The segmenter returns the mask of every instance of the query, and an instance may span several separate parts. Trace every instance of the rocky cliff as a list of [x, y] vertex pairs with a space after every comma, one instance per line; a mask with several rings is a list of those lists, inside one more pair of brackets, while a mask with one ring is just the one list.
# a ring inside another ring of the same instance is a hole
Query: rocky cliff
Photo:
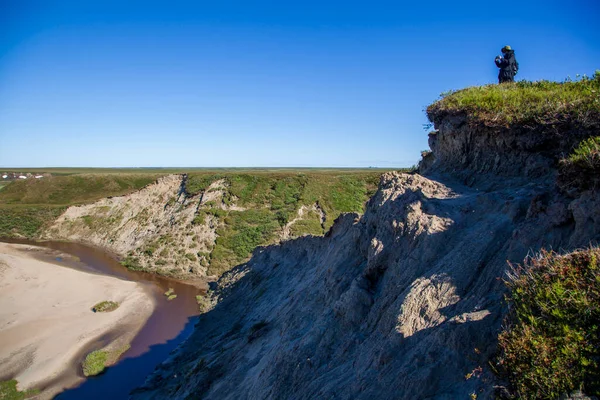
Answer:
[[364, 215], [346, 214], [339, 218], [324, 238], [306, 237], [257, 250], [251, 260], [221, 277], [213, 295], [216, 305], [201, 317], [191, 338], [134, 393], [135, 399], [373, 399], [430, 399], [491, 398], [502, 383], [490, 368], [506, 308], [504, 299], [507, 262], [521, 262], [526, 255], [544, 248], [565, 251], [599, 242], [600, 236], [600, 200], [595, 190], [562, 193], [556, 186], [558, 158], [569, 153], [576, 142], [596, 132], [597, 120], [586, 126], [566, 117], [550, 124], [525, 125], [518, 123], [490, 124], [474, 114], [461, 110], [457, 112], [429, 113], [437, 131], [430, 137], [431, 153], [426, 155], [418, 174], [388, 173], [382, 176], [378, 191], [370, 200]]

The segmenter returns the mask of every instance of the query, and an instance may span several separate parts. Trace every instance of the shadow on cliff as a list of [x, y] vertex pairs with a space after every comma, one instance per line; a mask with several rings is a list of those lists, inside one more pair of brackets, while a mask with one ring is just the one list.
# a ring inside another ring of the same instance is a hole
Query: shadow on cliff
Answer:
[[[530, 187], [517, 194], [510, 190], [483, 192], [454, 183], [447, 185], [458, 195], [446, 198], [429, 198], [419, 189], [404, 188], [403, 194], [369, 210], [359, 221], [353, 215], [340, 217], [325, 237], [304, 237], [257, 250], [249, 262], [232, 270], [229, 275], [246, 274], [229, 285], [219, 305], [199, 318], [198, 329], [177, 357], [177, 367], [161, 369], [142, 391], [156, 389], [178, 398], [191, 394], [200, 398], [219, 395], [210, 392], [212, 384], [219, 381], [219, 391], [244, 398], [270, 395], [282, 398], [374, 398], [387, 394], [396, 398], [458, 398], [468, 392], [491, 396], [494, 378], [489, 371], [470, 380], [464, 376], [480, 367], [484, 367], [495, 350], [495, 342], [504, 312], [503, 296], [505, 288], [501, 280], [508, 266], [507, 261], [520, 262], [528, 252], [567, 243], [575, 222], [569, 217], [561, 226], [550, 227], [541, 223], [546, 215], [528, 216], [533, 197], [550, 188]], [[419, 202], [424, 218], [447, 218], [452, 222], [442, 230], [395, 232], [394, 221], [405, 221], [410, 215], [407, 206]], [[422, 319], [408, 333], [398, 330], [399, 318], [418, 280], [427, 282], [423, 286], [437, 302], [415, 305], [414, 320]], [[374, 239], [380, 240], [383, 250], [375, 259], [368, 253]], [[515, 229], [529, 229], [530, 243], [523, 243], [514, 235]], [[187, 379], [166, 379], [183, 369], [198, 371]], [[257, 377], [251, 387], [246, 387], [247, 373]], [[455, 291], [446, 298], [445, 287]], [[437, 312], [440, 316], [428, 321]]]

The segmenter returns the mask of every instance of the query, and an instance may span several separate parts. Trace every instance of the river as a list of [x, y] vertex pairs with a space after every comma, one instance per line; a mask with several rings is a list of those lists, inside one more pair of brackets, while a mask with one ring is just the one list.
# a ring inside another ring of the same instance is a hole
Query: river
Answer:
[[[156, 307], [150, 318], [131, 343], [131, 347], [114, 366], [107, 368], [104, 373], [94, 377], [88, 377], [76, 387], [66, 389], [54, 398], [59, 400], [82, 399], [126, 399], [131, 390], [143, 384], [146, 377], [183, 341], [192, 333], [198, 314], [197, 295], [206, 293], [206, 285], [197, 286], [147, 273], [130, 271], [121, 265], [115, 257], [97, 248], [71, 242], [14, 240], [2, 239], [3, 242], [33, 245], [58, 251], [76, 257], [79, 261], [64, 259], [51, 252], [40, 255], [42, 259], [84, 271], [138, 282], [144, 285], [155, 299]], [[87, 353], [101, 347], [112, 339], [108, 334], [89, 345], [76, 359], [70, 370], [63, 373], [68, 374], [76, 373], [83, 378], [81, 364]], [[164, 294], [169, 288], [173, 288], [178, 297], [169, 302]], [[38, 389], [43, 389], [62, 379], [62, 375]]]

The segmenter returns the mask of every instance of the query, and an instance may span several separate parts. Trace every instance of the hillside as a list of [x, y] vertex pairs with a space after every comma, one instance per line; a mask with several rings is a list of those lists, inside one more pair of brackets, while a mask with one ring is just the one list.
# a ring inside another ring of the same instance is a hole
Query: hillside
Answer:
[[373, 169], [357, 170], [348, 169], [192, 170], [186, 171], [166, 171], [179, 173], [160, 174], [164, 170], [142, 170], [136, 173], [127, 173], [122, 171], [78, 174], [58, 175], [38, 180], [15, 181], [0, 192], [0, 234], [6, 235], [78, 241], [106, 248], [123, 257], [123, 264], [130, 268], [181, 278], [196, 279], [211, 275], [215, 277], [246, 260], [255, 247], [305, 235], [323, 235], [342, 212], [363, 212], [365, 203], [375, 190], [382, 170]]
[[[520, 346], [507, 345], [510, 334], [504, 335], [504, 354], [498, 349], [498, 336], [504, 324], [519, 326], [516, 320], [506, 320], [509, 308], [505, 298], [511, 262], [515, 265], [544, 249], [555, 249], [565, 253], [600, 241], [600, 199], [596, 186], [561, 181], [567, 170], [581, 168], [591, 177], [597, 172], [597, 148], [592, 145], [600, 123], [598, 92], [600, 74], [593, 79], [562, 83], [523, 83], [468, 89], [447, 95], [427, 109], [436, 130], [430, 134], [431, 152], [425, 154], [418, 173], [385, 173], [377, 191], [368, 203], [364, 215], [343, 214], [324, 237], [304, 237], [258, 250], [250, 260], [222, 276], [212, 296], [214, 308], [202, 315], [192, 336], [134, 394], [135, 399], [313, 399], [433, 398], [438, 399], [490, 398], [512, 394], [527, 398], [553, 398], [581, 388], [596, 393], [585, 372], [597, 370], [594, 337], [588, 337], [581, 354], [565, 364], [553, 365], [553, 360], [563, 360], [573, 342], [556, 340], [557, 353], [541, 360], [535, 371], [516, 369], [514, 362], [534, 342], [522, 342]], [[573, 341], [584, 336], [565, 322], [558, 332], [574, 331]], [[596, 268], [593, 253], [578, 268]], [[537, 380], [558, 383], [550, 393]], [[592, 273], [585, 284], [592, 290], [598, 290]], [[542, 314], [520, 313], [521, 318], [547, 318]], [[517, 370], [529, 381], [523, 384], [514, 379]], [[570, 370], [575, 378], [568, 381], [563, 378]], [[532, 368], [527, 361], [518, 368]]]
[[[117, 196], [127, 194], [140, 189], [157, 179], [160, 173], [150, 173], [102, 172], [90, 173], [86, 170], [54, 169], [47, 170], [15, 170], [16, 172], [23, 171], [30, 173], [53, 173], [41, 179], [16, 180], [6, 184], [0, 189], [0, 237], [22, 237], [35, 238], [45, 226], [53, 221], [71, 205], [92, 202], [108, 196]], [[12, 171], [6, 169], [2, 171]]]

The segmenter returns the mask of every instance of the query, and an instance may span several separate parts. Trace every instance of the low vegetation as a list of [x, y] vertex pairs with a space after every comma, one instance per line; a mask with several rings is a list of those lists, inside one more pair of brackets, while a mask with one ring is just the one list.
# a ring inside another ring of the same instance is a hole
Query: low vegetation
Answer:
[[212, 306], [210, 299], [210, 298], [207, 293], [207, 295], [196, 295], [196, 301], [198, 305], [198, 309], [200, 313], [204, 313], [210, 310]]
[[9, 205], [0, 203], [0, 237], [23, 237], [32, 238], [45, 226], [56, 219], [67, 207], [62, 206], [53, 206], [39, 205], [31, 206]]
[[[316, 212], [308, 213], [290, 227], [291, 236], [301, 236], [306, 234], [321, 235], [330, 228], [336, 218], [343, 212], [355, 212], [362, 213], [367, 200], [376, 190], [382, 170], [290, 170], [262, 171], [258, 170], [246, 173], [232, 172], [215, 173], [211, 172], [189, 174], [187, 188], [188, 192], [193, 195], [207, 190], [214, 181], [223, 180], [225, 193], [222, 199], [225, 209], [219, 204], [206, 204], [199, 210], [194, 223], [204, 223], [208, 215], [218, 221], [217, 240], [210, 252], [208, 275], [219, 275], [234, 266], [245, 261], [256, 247], [273, 243], [285, 225], [296, 218], [298, 210], [302, 207], [312, 208], [318, 206], [324, 215], [324, 222]], [[234, 203], [239, 209], [226, 210], [226, 206]]]
[[560, 187], [567, 190], [574, 189], [582, 190], [589, 189], [594, 189], [600, 187], [600, 136], [595, 136], [582, 141], [572, 154], [560, 161], [558, 182]]
[[115, 310], [119, 307], [119, 303], [118, 302], [110, 301], [103, 301], [93, 306], [92, 309], [93, 312], [110, 312]]
[[130, 345], [128, 344], [112, 350], [96, 350], [88, 354], [82, 364], [83, 372], [85, 376], [94, 376], [103, 372], [105, 368], [116, 363], [123, 353], [130, 349]]
[[20, 391], [16, 388], [18, 383], [15, 379], [11, 380], [0, 382], [0, 400], [20, 400], [29, 398], [35, 396], [41, 392], [37, 389], [29, 389], [24, 391]]
[[548, 124], [560, 123], [565, 120], [575, 121], [583, 125], [600, 119], [600, 71], [596, 71], [592, 78], [584, 76], [573, 81], [569, 79], [563, 82], [539, 81], [535, 82], [523, 81], [499, 85], [495, 84], [468, 88], [442, 94], [441, 99], [435, 102], [427, 108], [427, 113], [430, 120], [435, 123], [440, 122], [446, 115], [459, 114], [466, 114], [491, 126], [497, 125], [535, 123]]
[[[211, 183], [220, 179], [225, 180], [227, 191], [224, 201], [228, 202], [235, 201], [238, 206], [248, 208], [257, 208], [268, 207], [268, 211], [272, 212], [276, 221], [282, 226], [294, 217], [296, 212], [301, 205], [313, 206], [317, 202], [327, 216], [332, 215], [338, 216], [341, 212], [362, 212], [365, 202], [376, 190], [382, 170], [283, 170], [281, 171], [256, 171], [245, 173], [234, 173], [230, 172], [218, 173], [190, 173], [188, 181], [188, 191], [193, 194], [206, 190]], [[334, 222], [329, 216], [326, 222], [326, 230]]]
[[538, 256], [527, 260], [524, 266], [517, 267], [507, 281], [510, 291], [511, 313], [506, 324], [507, 328], [499, 336], [500, 353], [499, 365], [511, 383], [516, 396], [525, 399], [552, 399], [579, 389], [589, 395], [600, 396], [600, 249], [593, 248], [562, 256], [551, 252], [543, 252]]
[[323, 227], [318, 219], [312, 218], [313, 219], [300, 220], [293, 224], [290, 229], [291, 236], [315, 235], [316, 236], [323, 235], [324, 231]]
[[0, 194], [0, 237], [23, 237], [32, 238], [45, 226], [57, 218], [68, 206], [72, 205], [92, 202], [108, 196], [117, 196], [126, 194], [142, 188], [157, 179], [160, 174], [154, 173], [93, 173], [77, 174], [72, 170], [68, 170], [70, 174], [64, 174], [53, 176], [49, 176], [39, 179], [15, 180], [1, 189]]
[[154, 174], [79, 174], [64, 176], [51, 176], [40, 179], [31, 179], [14, 181], [5, 187], [0, 193], [0, 204], [59, 205], [68, 205], [88, 203], [106, 197], [123, 195], [142, 188], [156, 180], [158, 176]]
[[108, 357], [108, 352], [103, 350], [95, 350], [87, 355], [83, 363], [83, 372], [85, 376], [92, 376], [97, 375], [104, 371]]

